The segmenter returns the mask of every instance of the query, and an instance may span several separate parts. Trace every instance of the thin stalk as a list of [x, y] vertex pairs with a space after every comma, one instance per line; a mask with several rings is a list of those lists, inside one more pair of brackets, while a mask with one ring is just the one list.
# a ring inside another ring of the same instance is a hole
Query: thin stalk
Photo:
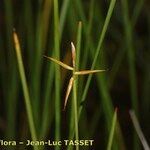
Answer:
[[[81, 52], [81, 44], [82, 30], [82, 22], [79, 22], [78, 26], [77, 37], [76, 51], [77, 55], [76, 60], [76, 70], [79, 70], [80, 54]], [[78, 80], [78, 75], [76, 78], [77, 90], [77, 94], [78, 92], [78, 87], [79, 89]]]
[[[93, 70], [96, 64], [97, 59], [101, 49], [104, 38], [109, 24], [111, 16], [112, 16], [112, 14], [116, 1], [117, 0], [111, 0], [107, 15], [105, 20], [101, 35], [100, 36], [98, 45], [96, 51], [93, 62], [91, 68], [91, 70]], [[86, 83], [85, 90], [84, 88], [83, 94], [81, 100], [81, 102], [84, 102], [86, 97], [87, 93], [90, 83], [91, 79], [92, 79], [92, 75], [90, 75], [89, 74], [88, 79]], [[82, 106], [81, 105], [79, 112], [79, 116], [80, 114], [80, 113], [82, 110]]]
[[[107, 14], [104, 24], [102, 31], [102, 34], [100, 35], [99, 42], [97, 47], [95, 57], [94, 55], [94, 60], [91, 67], [91, 70], [95, 67], [97, 58], [98, 58], [99, 53], [101, 49], [102, 45], [106, 32], [106, 31], [108, 27], [109, 21], [110, 23], [110, 19], [112, 15], [112, 14], [115, 4], [116, 0], [111, 0], [109, 8]], [[89, 75], [88, 79], [86, 83], [86, 86], [85, 86], [81, 100], [81, 102], [84, 102], [87, 94], [90, 83], [92, 76], [93, 75]], [[79, 119], [83, 108], [83, 105], [80, 105], [78, 116], [78, 120]], [[107, 101], [105, 106], [107, 106], [108, 108], [110, 100], [109, 100]], [[111, 116], [111, 112], [113, 111], [110, 111], [114, 109], [111, 107], [112, 108], [111, 110], [107, 109], [109, 112], [110, 110], [109, 116]], [[104, 97], [108, 95], [106, 93], [104, 90]], [[74, 136], [74, 132], [72, 132], [72, 137]]]
[[[39, 114], [40, 102], [40, 89], [41, 85], [40, 87], [41, 82], [40, 84], [41, 76], [41, 70], [42, 62], [41, 62], [43, 54], [42, 54], [43, 52], [42, 41], [43, 43], [42, 38], [42, 30], [41, 19], [40, 21], [41, 17], [41, 11], [39, 11], [37, 22], [38, 25], [36, 30], [35, 37], [35, 46], [36, 52], [34, 54], [34, 59], [31, 71], [31, 80], [30, 78], [31, 86], [31, 98], [33, 99], [32, 103], [33, 107], [33, 111], [34, 119], [36, 124], [36, 128], [38, 129], [39, 132], [40, 123], [39, 125], [39, 116], [40, 112]], [[34, 102], [34, 106], [33, 104]]]
[[[52, 97], [52, 88], [54, 77], [54, 66], [53, 64], [49, 64], [47, 68], [45, 85], [44, 100], [43, 108], [42, 117], [42, 121], [41, 130], [40, 137], [41, 139], [46, 138], [46, 134], [48, 133], [48, 128], [49, 130], [52, 120], [53, 116], [52, 114], [52, 110], [50, 110], [50, 107], [54, 101], [53, 101], [51, 97]], [[50, 114], [51, 112], [51, 116]]]
[[[84, 26], [83, 30], [82, 28], [84, 35], [85, 33], [84, 39], [85, 37], [85, 45], [83, 54], [82, 61], [80, 61], [80, 66], [81, 68], [85, 68], [87, 63], [88, 57], [88, 52], [90, 47], [91, 39], [91, 32], [93, 23], [94, 9], [95, 0], [91, 0], [90, 5], [89, 18], [87, 21], [85, 15], [83, 9], [84, 11], [81, 1], [78, 0], [79, 5], [78, 3], [77, 6], [80, 11], [79, 12], [79, 17], [80, 15], [82, 22], [83, 20], [83, 24], [87, 24], [87, 26]], [[83, 94], [79, 91], [82, 91], [83, 83], [83, 79], [84, 78], [80, 77], [80, 83], [77, 88], [79, 92], [77, 92], [79, 97], [83, 96], [81, 95]], [[78, 49], [77, 51], [77, 56], [78, 54]], [[78, 55], [77, 58], [78, 60]]]
[[[77, 38], [77, 44], [76, 48], [77, 47], [76, 51], [77, 55], [76, 60], [76, 70], [79, 70], [80, 52], [81, 46], [81, 40], [82, 28], [82, 24], [80, 21], [78, 25]], [[75, 114], [75, 110], [76, 112], [74, 105], [74, 99], [72, 103], [71, 102], [70, 117], [69, 132], [69, 139], [72, 139], [72, 132], [74, 129], [74, 125], [76, 124], [76, 120], [72, 118], [74, 117], [73, 116], [77, 115]], [[74, 77], [76, 78], [75, 81], [75, 88], [76, 96], [74, 96], [74, 91], [73, 93], [73, 97], [77, 98], [75, 97], [77, 97], [78, 83], [78, 76]], [[73, 148], [72, 146], [68, 146], [68, 150], [74, 149]], [[73, 88], [74, 90], [74, 85]], [[78, 115], [77, 118], [78, 120]]]
[[[60, 105], [60, 67], [57, 65], [55, 68], [55, 140], [60, 140], [60, 122], [61, 118], [60, 113], [61, 108]], [[60, 43], [59, 26], [59, 21], [58, 4], [58, 0], [54, 0], [54, 28], [54, 45], [55, 55], [58, 60], [60, 57], [60, 53], [59, 51], [60, 47]], [[56, 145], [55, 150], [59, 150], [60, 148], [61, 147], [57, 146]]]
[[82, 22], [79, 22], [78, 27], [77, 38], [76, 51], [77, 55], [76, 60], [76, 70], [79, 70], [80, 54], [81, 50], [80, 52], [81, 47], [81, 43], [82, 31]]
[[[54, 76], [54, 69], [55, 69], [53, 64], [52, 64], [48, 65], [48, 66], [46, 70], [48, 70], [46, 77], [46, 82], [45, 80], [46, 85], [45, 90], [46, 88], [45, 92], [44, 103], [42, 117], [42, 121], [41, 132], [40, 137], [43, 138], [46, 136], [48, 129], [49, 128], [50, 128], [51, 121], [52, 121], [53, 116], [51, 113], [51, 119], [49, 116], [50, 112], [51, 112], [53, 111], [49, 110], [50, 103], [53, 103], [53, 101], [50, 102], [51, 96], [52, 98], [52, 93], [50, 93], [52, 87]], [[59, 31], [60, 40], [61, 42], [61, 38], [64, 27], [64, 25], [66, 18], [69, 4], [70, 0], [65, 0], [63, 3], [63, 5], [61, 9], [60, 22], [60, 33]], [[51, 43], [49, 42], [50, 43], [49, 46], [50, 48]]]
[[113, 139], [115, 131], [116, 124], [117, 120], [117, 109], [116, 109], [113, 116], [112, 122], [112, 126], [110, 132], [108, 143], [107, 148], [107, 150], [111, 150], [112, 149]]
[[63, 31], [66, 18], [67, 14], [66, 16], [67, 12], [70, 2], [70, 0], [64, 0], [61, 10], [61, 11], [60, 15], [61, 13], [60, 18], [60, 35], [62, 35]]
[[[99, 92], [101, 96], [101, 101], [102, 101], [101, 105], [103, 109], [104, 113], [106, 117], [106, 122], [108, 132], [110, 130], [110, 126], [111, 120], [112, 119], [114, 110], [111, 96], [109, 92], [109, 88], [107, 83], [106, 76], [105, 74], [101, 74], [101, 76], [99, 75], [95, 76], [97, 77], [97, 80]], [[125, 149], [125, 144], [124, 142], [122, 133], [119, 123], [117, 125], [117, 137], [115, 137], [114, 142], [113, 148], [116, 150], [116, 149], [120, 149], [121, 148], [123, 150]], [[100, 57], [101, 63], [104, 64], [105, 64], [105, 60], [102, 59], [102, 57]], [[92, 54], [94, 58], [94, 53], [91, 49], [91, 56]]]
[[[77, 89], [75, 75], [74, 77], [75, 81], [74, 79], [73, 90], [73, 98], [74, 104], [73, 102], [74, 106], [74, 116], [75, 130], [75, 140], [79, 140], [79, 136], [78, 125], [78, 113], [77, 100]], [[76, 148], [76, 150], [79, 150], [79, 145], [77, 145]]]
[[[25, 70], [24, 69], [22, 57], [21, 50], [18, 38], [16, 33], [14, 31], [14, 39], [15, 47], [17, 58], [18, 65], [20, 76], [21, 81], [23, 90], [24, 97], [25, 101], [25, 105], [26, 107], [27, 113], [29, 124], [31, 135], [32, 138], [35, 142], [37, 139], [36, 131], [35, 129], [35, 125], [33, 119], [33, 115], [32, 111], [31, 102], [29, 94], [28, 85], [27, 87], [27, 82], [25, 74]], [[34, 146], [34, 150], [38, 150], [38, 147], [36, 146]]]

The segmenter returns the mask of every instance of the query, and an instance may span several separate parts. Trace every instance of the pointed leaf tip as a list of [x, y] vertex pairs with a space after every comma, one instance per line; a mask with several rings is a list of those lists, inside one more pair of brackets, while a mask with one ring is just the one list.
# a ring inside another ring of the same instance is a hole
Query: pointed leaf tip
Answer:
[[16, 50], [17, 52], [20, 48], [20, 45], [18, 36], [16, 32], [14, 30], [13, 33], [13, 38]]

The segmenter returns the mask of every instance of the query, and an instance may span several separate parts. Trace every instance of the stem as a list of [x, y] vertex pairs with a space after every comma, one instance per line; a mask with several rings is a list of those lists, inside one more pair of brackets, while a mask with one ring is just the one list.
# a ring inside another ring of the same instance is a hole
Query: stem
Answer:
[[[33, 119], [33, 115], [32, 111], [31, 102], [29, 94], [29, 92], [26, 79], [24, 68], [23, 63], [22, 57], [21, 50], [18, 38], [16, 33], [14, 31], [14, 39], [15, 47], [17, 58], [19, 70], [21, 80], [23, 91], [25, 102], [27, 113], [29, 124], [31, 135], [32, 138], [35, 142], [37, 139], [36, 131], [35, 129], [35, 125]], [[34, 146], [34, 150], [38, 150], [38, 147], [36, 146]]]
[[[61, 121], [59, 120], [61, 120], [60, 111], [61, 108], [60, 107], [61, 103], [60, 105], [60, 67], [57, 65], [55, 68], [55, 99], [56, 97], [55, 102], [55, 140], [60, 140], [61, 135], [60, 134], [60, 125]], [[60, 42], [59, 25], [59, 21], [58, 4], [58, 0], [54, 0], [54, 47], [55, 55], [59, 60], [60, 54]], [[55, 146], [55, 150], [60, 150], [60, 147], [59, 146]]]
[[[75, 130], [75, 139], [78, 140], [79, 140], [79, 136], [78, 125], [78, 114], [77, 101], [77, 90], [76, 86], [77, 88], [76, 84], [76, 80], [75, 80], [74, 81], [73, 86], [73, 94], [74, 108], [74, 116]], [[77, 145], [76, 148], [76, 150], [79, 150], [79, 145]], [[75, 74], [74, 77], [74, 78], [75, 79]], [[74, 71], [72, 72], [74, 73]]]
[[117, 121], [117, 109], [116, 109], [113, 116], [111, 129], [110, 132], [108, 143], [107, 148], [107, 150], [111, 150], [112, 148], [113, 141], [115, 132], [115, 129]]
[[[93, 62], [91, 68], [92, 71], [96, 65], [96, 62], [97, 60], [102, 47], [102, 46], [106, 33], [111, 17], [115, 6], [116, 0], [111, 0], [109, 8], [107, 14], [104, 24], [101, 35], [100, 36], [98, 45], [96, 51]], [[83, 92], [82, 99], [81, 97], [81, 102], [84, 102], [85, 101], [89, 86], [92, 78], [92, 74], [91, 73], [88, 77], [85, 87], [84, 91]], [[81, 105], [79, 112], [79, 116], [80, 114], [80, 113], [82, 110], [82, 106]]]

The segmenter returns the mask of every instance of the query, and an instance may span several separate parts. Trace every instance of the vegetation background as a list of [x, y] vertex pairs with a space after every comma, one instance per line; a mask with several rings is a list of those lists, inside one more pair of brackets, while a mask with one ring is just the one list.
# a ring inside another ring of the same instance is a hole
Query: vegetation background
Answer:
[[[131, 109], [135, 112], [142, 130], [149, 144], [150, 142], [150, 120], [148, 119], [150, 115], [150, 12], [150, 1], [146, 0], [115, 0], [100, 0], [62, 0], [1, 0], [0, 3], [0, 139], [23, 141], [27, 139], [57, 139], [73, 139], [74, 135], [74, 123], [78, 122], [80, 139], [94, 139], [94, 145], [91, 147], [80, 147], [80, 149], [92, 149], [97, 150], [102, 149], [106, 149], [111, 142], [109, 136], [112, 132], [112, 149], [117, 150], [138, 150], [142, 149], [142, 145], [134, 128], [129, 112]], [[74, 111], [73, 96], [69, 97], [68, 103], [65, 111], [63, 111], [64, 100], [68, 83], [72, 73], [49, 61], [43, 57], [44, 55], [54, 57], [71, 66], [71, 48], [70, 44], [71, 40], [75, 44], [77, 53], [77, 69], [109, 69], [104, 73], [99, 73], [92, 75], [82, 76], [78, 77], [76, 87], [77, 91], [78, 113], [78, 120], [74, 120]], [[15, 51], [15, 44], [13, 40], [13, 31], [14, 27], [19, 38], [23, 63], [19, 70], [18, 65], [22, 62], [19, 61]], [[112, 122], [114, 111], [117, 107], [117, 121], [114, 133]], [[5, 149], [21, 149], [31, 149], [28, 147], [19, 146], [15, 147], [5, 147]], [[63, 147], [63, 149], [73, 149], [73, 147]], [[41, 149], [54, 149], [47, 147], [41, 147]], [[62, 149], [56, 146], [55, 149]]]

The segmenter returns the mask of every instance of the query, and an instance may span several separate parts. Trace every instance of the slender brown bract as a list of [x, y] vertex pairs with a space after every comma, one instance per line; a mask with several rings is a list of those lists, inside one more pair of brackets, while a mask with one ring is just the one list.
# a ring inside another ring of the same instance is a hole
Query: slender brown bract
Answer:
[[76, 71], [76, 50], [74, 45], [72, 41], [71, 43], [72, 59], [72, 61], [73, 67], [70, 66], [54, 58], [45, 56], [44, 57], [52, 61], [66, 69], [71, 70], [72, 70], [72, 74], [73, 74], [71, 78], [70, 79], [67, 89], [66, 96], [65, 95], [64, 110], [65, 110], [67, 103], [71, 90], [73, 86], [74, 81], [76, 76], [80, 75], [84, 75], [96, 73], [103, 72], [107, 70], [88, 70]]
[[83, 75], [95, 73], [107, 71], [105, 70], [84, 70], [82, 71], [77, 71], [76, 70], [75, 75]]
[[58, 60], [51, 57], [43, 56], [48, 59], [49, 59], [54, 62], [63, 67], [66, 69], [71, 70], [73, 70], [73, 67], [69, 66], [70, 65], [65, 64]]
[[64, 105], [64, 109], [62, 110], [65, 110], [68, 98], [70, 94], [73, 84], [74, 78], [72, 76], [69, 82], [66, 94]]

